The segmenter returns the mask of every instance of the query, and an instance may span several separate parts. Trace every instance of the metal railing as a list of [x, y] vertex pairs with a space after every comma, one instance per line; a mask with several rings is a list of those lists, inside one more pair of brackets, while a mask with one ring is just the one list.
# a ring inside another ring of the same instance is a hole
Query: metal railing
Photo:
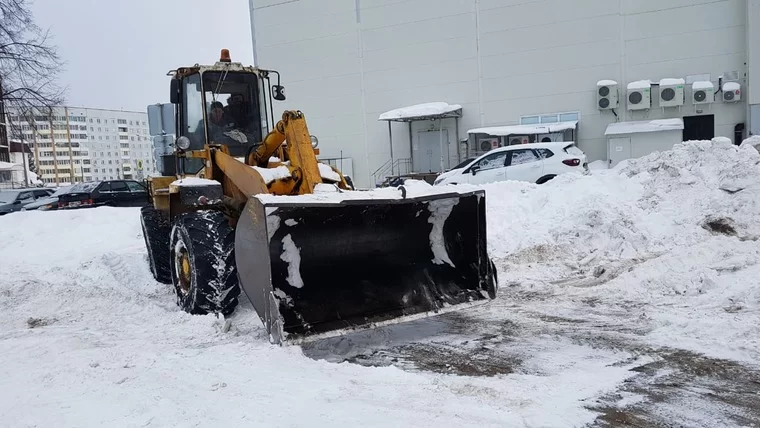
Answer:
[[412, 167], [411, 158], [400, 158], [392, 161], [388, 160], [373, 173], [373, 180], [376, 186], [382, 183], [389, 177], [406, 174], [410, 174]]

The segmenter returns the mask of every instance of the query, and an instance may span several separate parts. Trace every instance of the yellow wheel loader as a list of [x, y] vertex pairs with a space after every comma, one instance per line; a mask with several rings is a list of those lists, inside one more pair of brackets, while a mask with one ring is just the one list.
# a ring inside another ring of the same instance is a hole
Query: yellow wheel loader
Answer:
[[232, 314], [242, 290], [260, 317], [273, 343], [297, 342], [436, 314], [496, 298], [497, 276], [486, 250], [485, 193], [480, 191], [411, 195], [404, 189], [354, 190], [340, 171], [318, 161], [317, 141], [309, 133], [303, 113], [288, 110], [275, 123], [272, 102], [285, 99], [278, 72], [232, 62], [226, 49], [218, 62], [212, 65], [195, 65], [170, 71], [171, 104], [148, 109], [154, 145], [168, 137], [172, 148], [159, 156], [161, 175], [147, 179], [152, 204], [142, 209], [141, 218], [151, 271], [158, 281], [174, 284], [178, 306], [192, 314]]

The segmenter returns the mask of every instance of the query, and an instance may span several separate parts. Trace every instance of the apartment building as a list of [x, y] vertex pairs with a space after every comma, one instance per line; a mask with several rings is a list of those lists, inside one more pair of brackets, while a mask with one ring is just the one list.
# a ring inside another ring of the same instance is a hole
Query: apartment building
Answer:
[[140, 179], [157, 173], [151, 152], [146, 113], [115, 110], [94, 109], [62, 106], [48, 111], [40, 111], [21, 113], [13, 111], [8, 114], [8, 128], [13, 139], [25, 141], [32, 147], [34, 160], [40, 178], [46, 185], [60, 185], [88, 181], [96, 181], [121, 178]]

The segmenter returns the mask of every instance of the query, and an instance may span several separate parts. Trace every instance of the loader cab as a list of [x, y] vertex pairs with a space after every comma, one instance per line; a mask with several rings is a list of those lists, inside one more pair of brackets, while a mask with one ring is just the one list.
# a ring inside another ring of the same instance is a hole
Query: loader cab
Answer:
[[[177, 137], [184, 136], [190, 140], [190, 146], [185, 150], [201, 150], [207, 144], [226, 145], [233, 157], [243, 157], [254, 147], [258, 145], [269, 131], [269, 124], [273, 122], [267, 113], [272, 111], [272, 99], [285, 99], [280, 84], [272, 86], [267, 75], [277, 72], [247, 67], [225, 60], [224, 55], [221, 61], [212, 66], [195, 66], [176, 70], [171, 81], [171, 101], [176, 107]], [[201, 159], [185, 159], [183, 171], [189, 174], [197, 173], [203, 166]]]

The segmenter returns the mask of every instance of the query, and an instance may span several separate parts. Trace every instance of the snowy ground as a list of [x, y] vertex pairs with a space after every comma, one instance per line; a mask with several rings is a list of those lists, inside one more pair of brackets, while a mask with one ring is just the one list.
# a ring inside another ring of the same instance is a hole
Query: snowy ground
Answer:
[[229, 331], [213, 316], [191, 316], [177, 310], [170, 287], [155, 283], [148, 272], [137, 210], [104, 208], [62, 212], [26, 212], [0, 217], [0, 386], [0, 414], [6, 426], [358, 426], [528, 426], [532, 427], [603, 426], [760, 426], [760, 180], [760, 155], [751, 145], [739, 148], [723, 143], [695, 142], [587, 176], [561, 176], [542, 186], [515, 182], [487, 185], [489, 251], [500, 269], [500, 296], [490, 304], [434, 318], [302, 346], [271, 347], [251, 306], [245, 303], [232, 317]]

